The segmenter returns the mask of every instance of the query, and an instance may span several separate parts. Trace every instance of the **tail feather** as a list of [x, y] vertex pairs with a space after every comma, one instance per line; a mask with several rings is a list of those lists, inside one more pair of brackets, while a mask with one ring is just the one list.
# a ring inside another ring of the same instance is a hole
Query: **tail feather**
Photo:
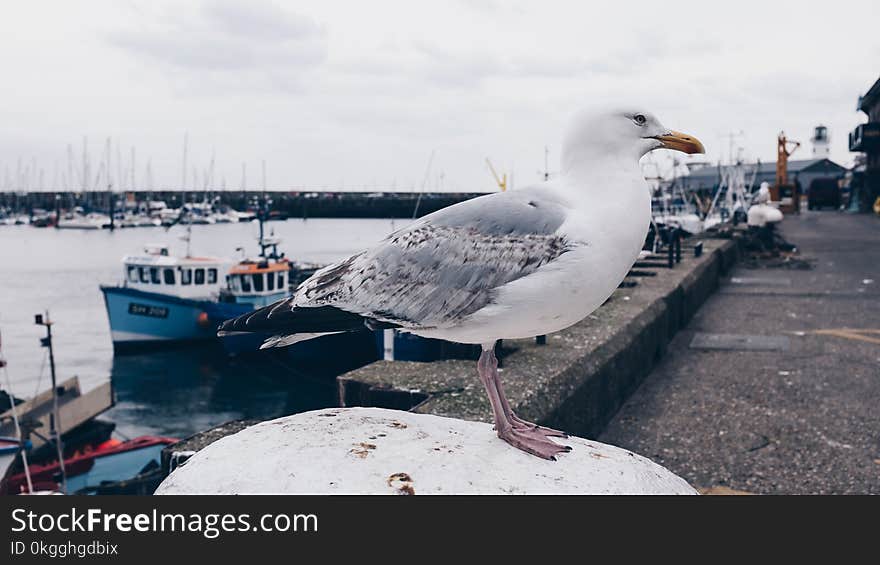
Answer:
[[289, 346], [301, 342], [328, 335], [336, 334], [341, 332], [325, 332], [323, 333], [304, 333], [288, 335], [276, 335], [266, 339], [259, 349], [277, 348]]

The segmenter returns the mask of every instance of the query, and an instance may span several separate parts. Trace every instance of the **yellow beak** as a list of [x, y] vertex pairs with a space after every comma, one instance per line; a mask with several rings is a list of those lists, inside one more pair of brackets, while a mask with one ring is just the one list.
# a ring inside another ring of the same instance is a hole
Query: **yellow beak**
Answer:
[[661, 142], [662, 147], [683, 152], [687, 154], [706, 153], [703, 144], [693, 136], [675, 131], [670, 131], [668, 134], [655, 137]]

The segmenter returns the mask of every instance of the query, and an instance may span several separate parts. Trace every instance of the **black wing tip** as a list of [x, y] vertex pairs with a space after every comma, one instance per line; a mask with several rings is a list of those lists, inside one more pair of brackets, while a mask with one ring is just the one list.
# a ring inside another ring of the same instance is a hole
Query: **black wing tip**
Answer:
[[232, 326], [235, 320], [236, 319], [229, 319], [222, 322], [218, 327], [217, 331], [217, 335], [221, 337], [232, 330]]
[[273, 304], [222, 322], [218, 328], [218, 336], [236, 333], [265, 333], [289, 335], [308, 333], [320, 333], [371, 330], [401, 327], [397, 324], [383, 321], [351, 312], [335, 306], [297, 307], [287, 310], [276, 310]]
[[220, 336], [231, 333], [247, 333], [257, 331], [248, 327], [248, 321], [256, 314], [271, 307], [265, 307], [260, 309], [259, 309], [242, 314], [234, 318], [228, 319], [222, 322], [219, 326], [217, 332], [219, 337]]

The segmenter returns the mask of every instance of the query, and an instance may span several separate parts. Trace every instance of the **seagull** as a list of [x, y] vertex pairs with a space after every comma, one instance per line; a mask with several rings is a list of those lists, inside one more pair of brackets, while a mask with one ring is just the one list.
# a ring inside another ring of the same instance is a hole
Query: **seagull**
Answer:
[[270, 335], [261, 348], [281, 347], [331, 333], [394, 328], [420, 336], [483, 346], [476, 369], [488, 396], [498, 437], [516, 448], [551, 461], [571, 448], [550, 439], [569, 437], [562, 432], [531, 423], [515, 415], [504, 393], [494, 351], [497, 340], [529, 338], [563, 330], [588, 316], [612, 294], [639, 256], [651, 221], [650, 195], [638, 160], [653, 149], [666, 148], [690, 154], [705, 152], [702, 143], [694, 137], [665, 128], [651, 112], [632, 108], [581, 112], [574, 115], [563, 139], [560, 175], [548, 181], [524, 188], [482, 196], [436, 211], [387, 236], [378, 245], [320, 270], [301, 284], [290, 297], [222, 323], [218, 335], [259, 332]]

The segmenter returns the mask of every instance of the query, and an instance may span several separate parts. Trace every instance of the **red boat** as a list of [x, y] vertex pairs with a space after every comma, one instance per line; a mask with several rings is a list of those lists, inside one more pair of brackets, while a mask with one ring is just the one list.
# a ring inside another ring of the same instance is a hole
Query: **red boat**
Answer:
[[[161, 480], [161, 452], [164, 447], [176, 443], [177, 439], [154, 436], [144, 436], [126, 441], [110, 439], [93, 447], [86, 448], [64, 459], [66, 475], [66, 494], [151, 494]], [[56, 459], [40, 464], [30, 464], [29, 469], [34, 491], [58, 491], [62, 490], [60, 465]], [[26, 476], [22, 468], [0, 481], [0, 495], [27, 493], [28, 489]]]

